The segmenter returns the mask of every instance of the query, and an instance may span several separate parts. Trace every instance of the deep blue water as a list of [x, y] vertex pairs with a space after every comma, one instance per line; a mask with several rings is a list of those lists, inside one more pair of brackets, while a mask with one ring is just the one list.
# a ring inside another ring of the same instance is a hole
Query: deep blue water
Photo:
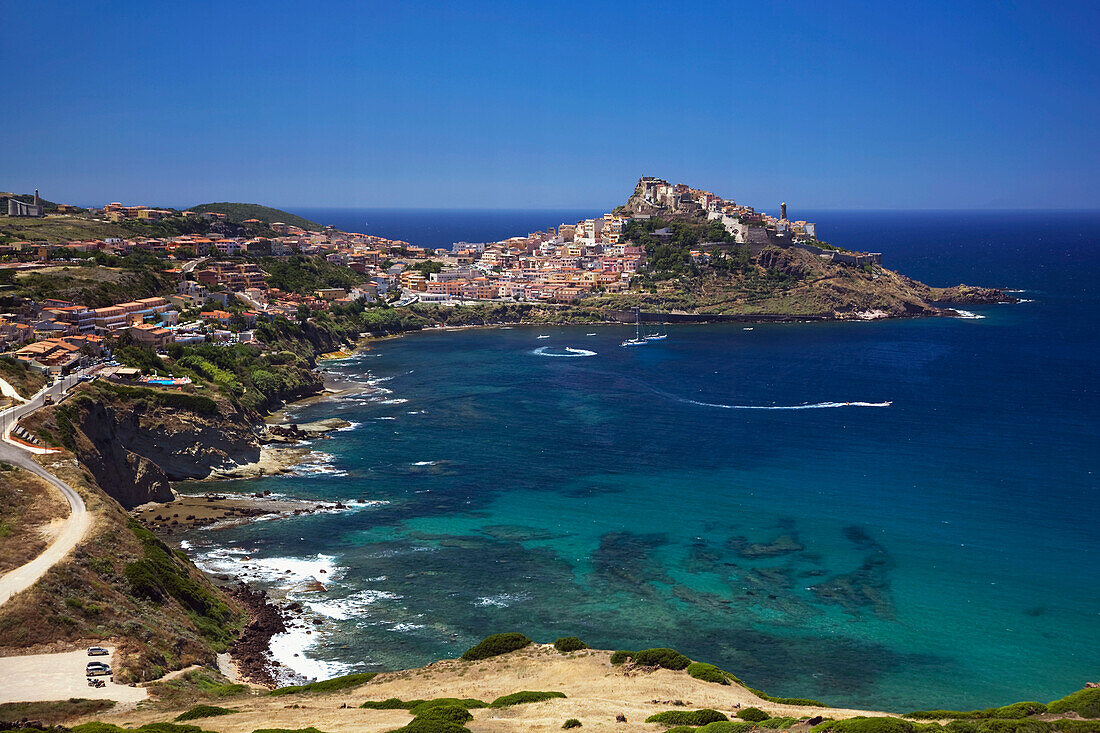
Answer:
[[[669, 340], [633, 350], [618, 347], [629, 327], [584, 327], [431, 332], [381, 342], [333, 369], [364, 385], [356, 396], [299, 409], [299, 420], [339, 415], [358, 424], [313, 447], [324, 454], [297, 475], [221, 485], [232, 490], [389, 502], [349, 512], [192, 533], [188, 538], [214, 568], [239, 567], [283, 589], [312, 574], [327, 586], [323, 593], [291, 592], [328, 620], [315, 634], [285, 638], [278, 653], [308, 673], [403, 667], [458, 653], [488, 632], [519, 629], [542, 642], [573, 633], [604, 649], [667, 645], [721, 666], [771, 694], [818, 697], [831, 703], [891, 709], [976, 707], [1059, 697], [1096, 677], [1100, 648], [1100, 510], [1096, 501], [1098, 438], [1098, 214], [817, 213], [824, 239], [854, 248], [882, 251], [886, 265], [940, 286], [962, 282], [1020, 288], [1028, 303], [972, 308], [982, 319], [926, 319], [868, 323], [669, 327]], [[890, 401], [890, 407], [845, 406], [791, 410], [733, 408]], [[568, 347], [595, 352], [595, 356], [551, 357]], [[514, 232], [541, 228], [537, 214]]]

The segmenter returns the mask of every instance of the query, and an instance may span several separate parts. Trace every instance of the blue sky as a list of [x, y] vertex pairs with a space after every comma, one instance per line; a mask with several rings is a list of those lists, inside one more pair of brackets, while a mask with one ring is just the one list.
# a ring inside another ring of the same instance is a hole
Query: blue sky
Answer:
[[1100, 3], [960, 2], [629, 2], [475, 3], [14, 2], [0, 0], [4, 151], [0, 156], [0, 190], [40, 190], [49, 199], [96, 206], [110, 200], [180, 207], [206, 201], [251, 201], [280, 206], [503, 208], [610, 207], [622, 202], [643, 173], [695, 185], [764, 209], [783, 199], [800, 208], [1097, 208], [1100, 202]]

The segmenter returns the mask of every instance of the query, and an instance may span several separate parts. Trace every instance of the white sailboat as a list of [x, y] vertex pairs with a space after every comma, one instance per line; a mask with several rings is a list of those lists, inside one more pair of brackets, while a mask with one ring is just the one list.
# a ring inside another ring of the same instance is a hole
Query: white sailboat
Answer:
[[636, 334], [635, 338], [625, 340], [621, 342], [621, 347], [628, 347], [645, 345], [648, 343], [646, 339], [641, 336], [640, 329], [640, 308], [636, 308]]

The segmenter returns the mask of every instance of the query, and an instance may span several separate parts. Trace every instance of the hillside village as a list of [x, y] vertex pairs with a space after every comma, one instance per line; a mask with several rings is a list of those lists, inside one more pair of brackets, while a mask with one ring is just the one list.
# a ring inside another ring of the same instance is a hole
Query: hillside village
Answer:
[[[818, 240], [815, 223], [788, 219], [784, 203], [778, 218], [703, 190], [643, 176], [625, 205], [604, 215], [494, 242], [457, 242], [449, 249], [427, 249], [404, 241], [324, 227], [276, 210], [248, 205], [206, 205], [183, 211], [111, 203], [93, 211], [42, 203], [38, 197], [8, 198], [9, 219], [82, 217], [82, 221], [159, 227], [170, 235], [54, 241], [0, 239], [0, 350], [33, 369], [63, 375], [116, 339], [159, 350], [171, 344], [254, 343], [257, 324], [283, 318], [298, 322], [320, 312], [348, 305], [452, 305], [486, 303], [582, 304], [589, 298], [605, 307], [617, 295], [658, 292], [656, 282], [690, 272], [732, 270], [736, 257], [744, 269], [752, 256], [782, 277], [828, 263], [866, 269], [882, 264], [879, 253], [851, 253]], [[138, 292], [110, 303], [81, 302], [81, 292], [71, 298], [28, 296], [19, 286], [33, 276], [78, 278], [129, 266], [159, 271], [158, 292]], [[303, 279], [295, 275], [305, 261], [320, 263], [325, 274]], [[779, 251], [801, 251], [802, 262], [780, 262]], [[251, 210], [263, 210], [265, 219], [239, 217]], [[291, 224], [271, 219], [272, 213], [299, 222]]]

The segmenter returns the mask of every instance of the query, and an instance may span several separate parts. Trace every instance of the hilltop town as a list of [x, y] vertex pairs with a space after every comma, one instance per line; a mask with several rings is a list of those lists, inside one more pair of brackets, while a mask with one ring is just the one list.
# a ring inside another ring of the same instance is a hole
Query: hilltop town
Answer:
[[[450, 248], [431, 249], [370, 234], [344, 232], [265, 207], [236, 204], [209, 204], [182, 211], [111, 203], [91, 211], [8, 194], [7, 217], [0, 220], [0, 344], [10, 358], [34, 370], [63, 375], [118, 343], [162, 353], [171, 344], [264, 344], [256, 329], [264, 324], [344, 321], [339, 333], [325, 339], [330, 348], [364, 334], [397, 331], [443, 323], [546, 320], [620, 320], [631, 307], [655, 312], [649, 318], [833, 319], [945, 314], [936, 302], [997, 302], [1009, 299], [1000, 291], [977, 288], [934, 289], [882, 267], [881, 254], [852, 252], [819, 240], [815, 223], [788, 219], [784, 203], [777, 218], [700, 189], [644, 176], [624, 205], [604, 215], [494, 242], [457, 242]], [[34, 227], [77, 225], [126, 228], [131, 235], [81, 239], [14, 239], [9, 231], [35, 232]], [[159, 236], [133, 236], [145, 229]], [[516, 306], [488, 311], [486, 306]]]

